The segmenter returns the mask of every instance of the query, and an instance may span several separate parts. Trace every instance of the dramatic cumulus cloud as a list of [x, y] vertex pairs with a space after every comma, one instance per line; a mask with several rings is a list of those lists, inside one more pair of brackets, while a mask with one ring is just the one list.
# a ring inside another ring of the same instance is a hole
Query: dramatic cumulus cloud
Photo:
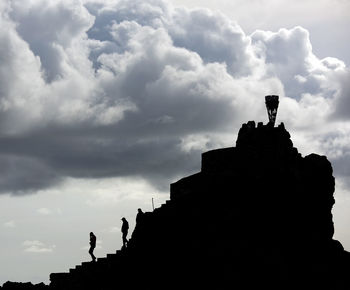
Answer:
[[329, 154], [340, 168], [339, 175], [348, 176], [350, 171], [334, 151], [349, 155], [349, 70], [341, 60], [334, 58], [320, 59], [313, 54], [308, 31], [301, 27], [276, 31], [256, 31], [250, 35], [245, 34], [239, 25], [220, 13], [204, 9], [188, 9], [171, 6], [168, 2], [159, 0], [99, 1], [34, 0], [30, 1], [5, 0], [0, 5], [0, 160], [3, 165], [0, 170], [0, 191], [20, 194], [55, 185], [66, 177], [94, 178], [120, 176], [136, 176], [144, 178], [157, 187], [164, 188], [173, 178], [198, 170], [201, 151], [221, 146], [234, 146], [234, 136], [241, 123], [250, 119], [266, 120], [263, 95], [278, 94], [281, 98], [280, 117], [300, 140], [300, 144], [324, 154]]

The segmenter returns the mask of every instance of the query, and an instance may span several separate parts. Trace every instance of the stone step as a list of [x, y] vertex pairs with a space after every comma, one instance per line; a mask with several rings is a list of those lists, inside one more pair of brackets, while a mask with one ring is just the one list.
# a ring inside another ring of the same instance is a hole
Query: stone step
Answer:
[[69, 280], [71, 275], [69, 274], [71, 273], [64, 272], [62, 273], [51, 273], [50, 276], [50, 286], [53, 287], [58, 287], [59, 289], [63, 289], [66, 284]]
[[52, 282], [57, 280], [61, 280], [68, 279], [70, 275], [71, 274], [66, 272], [62, 272], [60, 273], [51, 273], [50, 276], [50, 281]]
[[107, 262], [108, 260], [108, 254], [107, 257], [102, 257], [97, 259], [97, 261], [99, 264], [103, 264]]
[[111, 254], [107, 254], [107, 259], [113, 258], [118, 256], [117, 255], [115, 252], [115, 254], [113, 253]]
[[95, 262], [82, 262], [81, 266], [84, 267], [92, 267], [97, 263]]
[[[51, 281], [55, 280], [60, 280], [69, 279], [71, 274], [75, 275], [73, 276], [79, 275], [84, 272], [93, 269], [99, 270], [97, 269], [101, 268], [101, 270], [105, 269], [104, 266], [108, 266], [111, 267], [117, 263], [120, 258], [121, 262], [124, 257], [124, 252], [121, 250], [116, 250], [116, 252], [114, 253], [107, 254], [107, 256], [98, 258], [96, 262], [88, 261], [90, 262], [82, 262], [81, 265], [77, 265], [73, 268], [69, 268], [69, 272], [63, 273], [53, 273], [49, 276]], [[101, 267], [102, 265], [103, 269]]]
[[114, 253], [110, 253], [103, 257], [97, 258], [96, 262], [87, 261], [89, 262], [83, 262], [79, 265], [77, 265], [73, 268], [69, 269], [69, 272], [63, 273], [52, 273], [50, 276], [50, 280], [53, 286], [56, 285], [62, 285], [58, 287], [60, 287], [69, 281], [76, 281], [82, 277], [93, 277], [94, 274], [98, 275], [113, 271], [113, 269], [119, 269], [120, 265], [121, 267], [126, 256], [126, 252], [120, 249]]
[[84, 271], [89, 272], [94, 270], [98, 267], [97, 262], [84, 262], [81, 264], [81, 268], [78, 268], [77, 270], [79, 273], [86, 272]]

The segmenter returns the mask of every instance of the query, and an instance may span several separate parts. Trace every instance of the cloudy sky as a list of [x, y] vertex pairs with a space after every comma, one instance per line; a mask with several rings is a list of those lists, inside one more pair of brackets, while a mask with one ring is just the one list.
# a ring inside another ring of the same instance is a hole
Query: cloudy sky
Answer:
[[293, 143], [304, 156], [313, 152], [328, 156], [332, 163], [336, 180], [336, 204], [333, 210], [337, 238], [350, 251], [350, 109], [350, 57], [349, 53], [350, 1], [346, 0], [219, 0], [215, 1], [183, 0], [164, 1], [158, 0], [51, 0], [2, 0], [0, 6], [0, 285], [8, 280], [17, 281], [48, 282], [49, 273], [67, 270], [80, 262], [89, 260], [87, 249], [90, 231], [94, 232], [98, 238], [97, 257], [121, 248], [120, 220], [124, 215], [133, 226], [138, 206], [149, 212], [152, 208], [152, 197], [157, 207], [169, 197], [169, 183], [200, 170], [200, 152], [215, 148], [234, 146], [239, 126], [248, 120], [267, 121], [263, 97], [268, 94], [278, 94], [281, 100], [277, 123], [283, 121], [292, 135]]

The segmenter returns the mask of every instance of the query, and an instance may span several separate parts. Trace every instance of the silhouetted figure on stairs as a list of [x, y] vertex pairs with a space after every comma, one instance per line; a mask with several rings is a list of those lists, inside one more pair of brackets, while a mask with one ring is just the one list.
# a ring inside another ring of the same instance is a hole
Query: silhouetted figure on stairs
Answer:
[[92, 262], [95, 262], [96, 261], [96, 257], [94, 256], [93, 252], [96, 246], [96, 236], [92, 233], [94, 232], [90, 232], [90, 245], [89, 254], [90, 254], [92, 258]]
[[122, 227], [121, 229], [122, 233], [123, 247], [124, 248], [126, 247], [127, 243], [128, 242], [127, 237], [129, 226], [128, 222], [124, 216], [121, 220], [123, 221]]
[[138, 212], [136, 216], [136, 224], [139, 224], [143, 217], [144, 213], [141, 208], [138, 208]]

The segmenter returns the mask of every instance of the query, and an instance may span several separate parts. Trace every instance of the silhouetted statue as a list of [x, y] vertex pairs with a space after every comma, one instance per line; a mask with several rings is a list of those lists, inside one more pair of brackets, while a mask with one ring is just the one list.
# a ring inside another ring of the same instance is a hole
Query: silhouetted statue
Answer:
[[141, 208], [138, 208], [138, 212], [136, 216], [136, 224], [139, 224], [143, 217], [144, 213]]
[[271, 126], [274, 126], [276, 118], [278, 106], [279, 104], [279, 97], [276, 95], [268, 95], [266, 96], [265, 97], [265, 101], [269, 119], [269, 123], [273, 125]]
[[124, 216], [121, 220], [123, 221], [122, 227], [121, 229], [122, 233], [123, 247], [124, 249], [126, 246], [128, 241], [127, 238], [129, 226], [128, 222]]
[[92, 233], [94, 232], [90, 232], [90, 245], [89, 254], [91, 255], [93, 263], [94, 262], [96, 261], [96, 257], [94, 256], [93, 252], [96, 246], [96, 236]]

